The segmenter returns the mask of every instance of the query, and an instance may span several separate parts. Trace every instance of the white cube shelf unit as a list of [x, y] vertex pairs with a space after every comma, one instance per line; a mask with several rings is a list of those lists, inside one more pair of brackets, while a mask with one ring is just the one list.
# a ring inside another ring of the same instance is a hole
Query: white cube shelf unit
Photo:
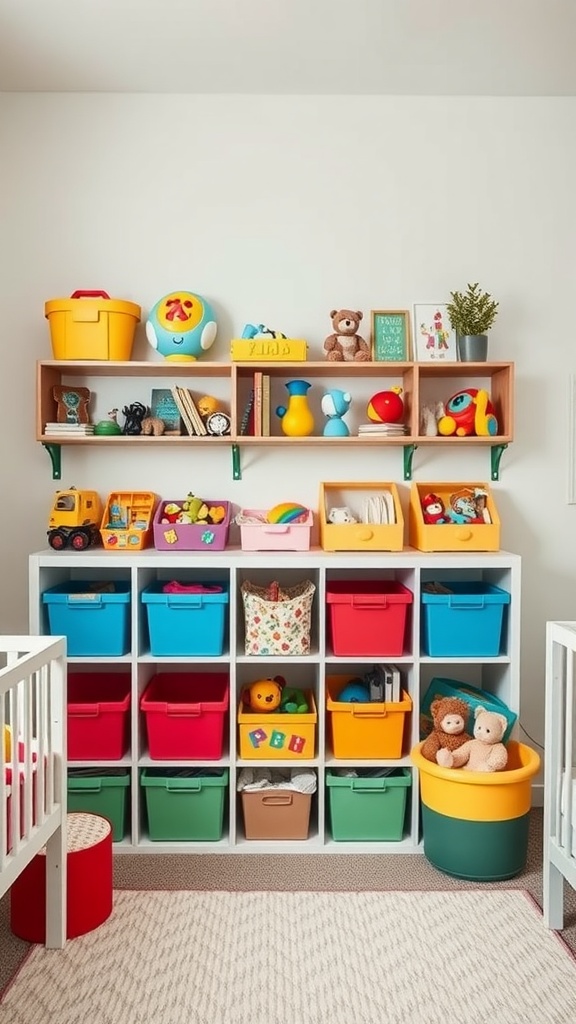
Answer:
[[[435, 676], [454, 678], [492, 692], [514, 711], [519, 711], [520, 556], [507, 552], [426, 554], [407, 548], [397, 553], [330, 553], [317, 549], [301, 553], [242, 552], [236, 548], [210, 553], [159, 552], [153, 549], [115, 554], [94, 548], [83, 552], [41, 551], [30, 556], [30, 633], [47, 635], [49, 627], [42, 593], [52, 586], [73, 581], [111, 581], [129, 583], [131, 597], [129, 617], [130, 651], [119, 657], [69, 657], [69, 671], [106, 673], [124, 667], [131, 679], [130, 746], [122, 761], [74, 761], [74, 767], [125, 767], [131, 776], [129, 822], [124, 838], [114, 846], [117, 852], [318, 853], [410, 853], [420, 851], [418, 771], [411, 765], [410, 750], [419, 740], [419, 711], [421, 698]], [[172, 671], [229, 672], [230, 700], [220, 761], [158, 761], [150, 758], [139, 698], [154, 674]], [[379, 661], [394, 661], [402, 671], [404, 686], [412, 700], [413, 713], [406, 715], [401, 758], [379, 760], [338, 759], [332, 754], [326, 707], [326, 676], [333, 674], [362, 674]], [[432, 581], [481, 581], [504, 588], [511, 596], [504, 618], [503, 653], [493, 657], [435, 658], [421, 652], [421, 594], [424, 583]], [[283, 674], [289, 685], [313, 690], [318, 711], [314, 756], [304, 761], [244, 760], [239, 756], [237, 712], [242, 687], [262, 677]], [[403, 655], [391, 657], [338, 657], [333, 653], [327, 621], [326, 587], [334, 580], [394, 580], [412, 591]], [[146, 609], [141, 599], [143, 589], [155, 581], [226, 582], [230, 589], [223, 654], [212, 657], [156, 657], [151, 654]], [[229, 769], [222, 837], [216, 841], [174, 842], [150, 841], [140, 772], [149, 767], [204, 767]], [[402, 838], [390, 841], [339, 841], [332, 839], [326, 781], [327, 769], [394, 766], [407, 768], [411, 774]], [[302, 840], [247, 840], [244, 834], [241, 801], [235, 789], [239, 771], [244, 765], [311, 766], [317, 772], [318, 788], [313, 797], [309, 837]], [[276, 580], [287, 586], [309, 578], [317, 585], [312, 609], [311, 650], [308, 655], [292, 657], [253, 657], [245, 654], [243, 604], [240, 587], [245, 579], [261, 585]]]

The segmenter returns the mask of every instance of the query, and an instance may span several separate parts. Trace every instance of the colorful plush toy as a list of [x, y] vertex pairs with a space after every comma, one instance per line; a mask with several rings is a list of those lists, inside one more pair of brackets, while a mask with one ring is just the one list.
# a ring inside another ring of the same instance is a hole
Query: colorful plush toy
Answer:
[[421, 503], [424, 524], [433, 525], [443, 524], [449, 522], [442, 499], [437, 495], [433, 493], [428, 493], [422, 498]]
[[488, 394], [484, 389], [466, 388], [451, 396], [445, 406], [445, 414], [439, 418], [437, 423], [438, 433], [442, 436], [495, 436], [498, 432], [498, 423], [495, 415], [495, 411]]
[[362, 312], [345, 309], [331, 311], [330, 315], [334, 332], [328, 336], [324, 343], [324, 349], [327, 355], [327, 359], [331, 361], [370, 361], [370, 349], [368, 344], [357, 332], [363, 316]]
[[262, 712], [272, 712], [279, 708], [282, 700], [282, 686], [281, 677], [273, 677], [259, 680], [251, 684], [245, 692], [245, 696], [250, 707], [253, 711]]
[[215, 506], [208, 506], [205, 501], [190, 492], [182, 503], [172, 502], [166, 502], [162, 509], [160, 523], [165, 524], [199, 524], [216, 525], [222, 522], [226, 516], [226, 509], [223, 505]]
[[422, 745], [421, 750], [422, 756], [431, 761], [442, 764], [441, 754], [454, 752], [472, 739], [466, 729], [470, 708], [466, 701], [455, 697], [438, 697], [432, 701], [430, 709], [433, 722], [433, 729]]
[[488, 711], [478, 704], [474, 711], [475, 722], [474, 729], [474, 738], [470, 739], [456, 750], [445, 749], [438, 752], [437, 761], [442, 767], [462, 768], [469, 771], [484, 772], [493, 772], [502, 770], [507, 766], [508, 755], [505, 745], [501, 742], [508, 724], [505, 716], [494, 712]]

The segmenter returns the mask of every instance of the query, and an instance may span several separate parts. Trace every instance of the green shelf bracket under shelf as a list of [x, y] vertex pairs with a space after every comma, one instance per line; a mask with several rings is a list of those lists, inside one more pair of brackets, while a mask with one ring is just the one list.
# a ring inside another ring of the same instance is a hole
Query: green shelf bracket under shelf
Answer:
[[412, 444], [404, 446], [403, 451], [404, 479], [406, 481], [412, 481], [412, 463], [415, 450], [416, 452], [417, 444]]
[[56, 480], [61, 480], [61, 445], [52, 443], [43, 443], [43, 447], [48, 451], [52, 464], [52, 478]]
[[232, 462], [233, 480], [240, 480], [242, 476], [241, 472], [240, 455], [240, 449], [239, 445], [234, 443], [232, 446]]
[[508, 446], [507, 444], [499, 444], [501, 445], [496, 445], [491, 448], [491, 480], [495, 481], [499, 480], [499, 470], [501, 458], [504, 451]]

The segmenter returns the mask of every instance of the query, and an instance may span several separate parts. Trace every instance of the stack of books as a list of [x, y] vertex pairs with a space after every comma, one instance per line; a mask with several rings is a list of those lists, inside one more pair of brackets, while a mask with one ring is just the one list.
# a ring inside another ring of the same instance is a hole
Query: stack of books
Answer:
[[405, 435], [407, 432], [407, 428], [404, 424], [398, 423], [370, 423], [368, 424], [360, 424], [358, 428], [358, 436], [383, 436], [392, 437]]
[[94, 434], [94, 425], [81, 423], [47, 422], [45, 426], [45, 434], [63, 436], [89, 436]]
[[180, 413], [182, 420], [187, 431], [190, 436], [206, 436], [208, 432], [205, 424], [196, 406], [191, 393], [188, 389], [174, 385], [172, 388], [172, 394]]

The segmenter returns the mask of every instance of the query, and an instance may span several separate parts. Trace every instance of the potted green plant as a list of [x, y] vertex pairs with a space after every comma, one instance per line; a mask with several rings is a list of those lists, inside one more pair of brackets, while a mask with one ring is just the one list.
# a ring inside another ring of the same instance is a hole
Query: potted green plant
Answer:
[[450, 292], [452, 300], [447, 306], [448, 315], [452, 327], [456, 333], [459, 358], [463, 361], [483, 361], [487, 359], [488, 332], [491, 328], [497, 315], [499, 303], [494, 301], [489, 293], [482, 291], [478, 282], [468, 284], [465, 292], [454, 291]]

